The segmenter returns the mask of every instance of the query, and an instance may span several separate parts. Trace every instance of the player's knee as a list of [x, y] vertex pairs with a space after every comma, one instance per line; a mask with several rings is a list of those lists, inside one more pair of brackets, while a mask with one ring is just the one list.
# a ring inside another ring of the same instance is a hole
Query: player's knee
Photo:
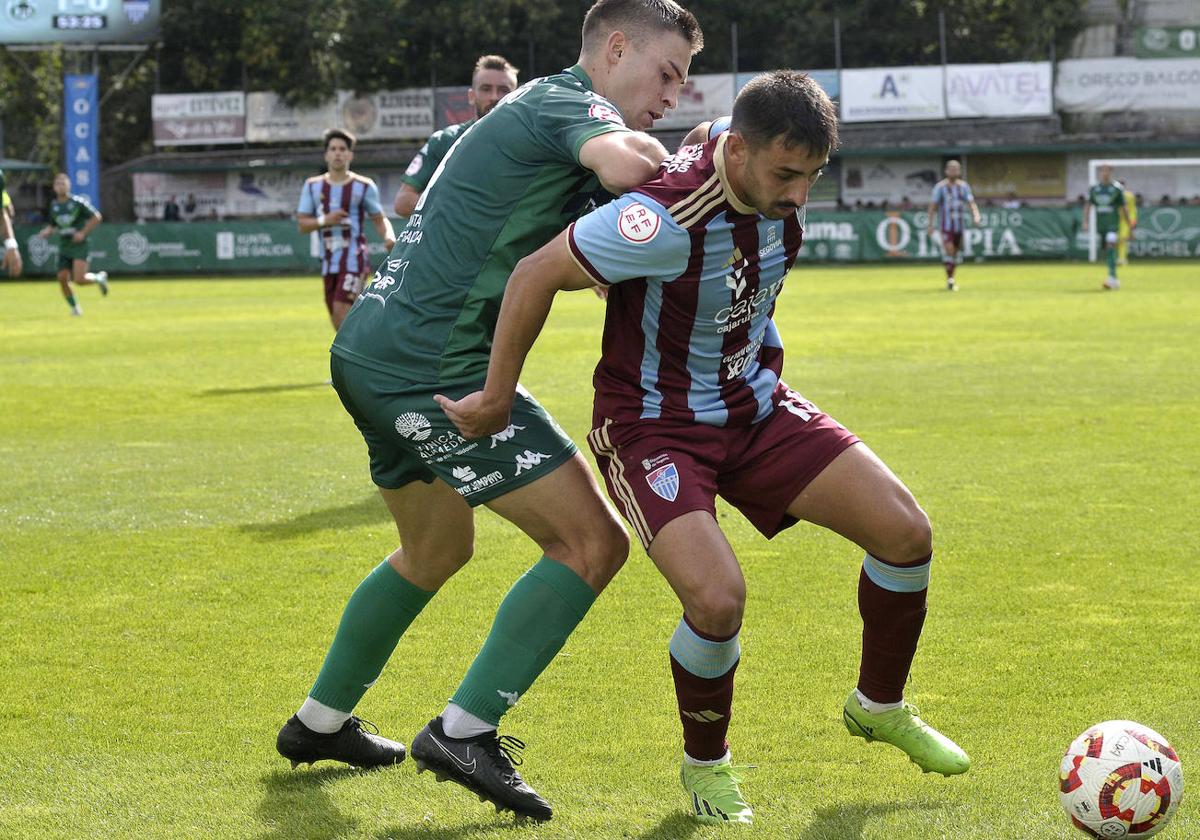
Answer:
[[569, 537], [557, 545], [544, 547], [545, 554], [571, 568], [597, 592], [602, 591], [622, 567], [628, 555], [630, 544], [628, 535], [617, 519], [606, 516], [572, 532]]
[[894, 534], [885, 559], [892, 563], [901, 564], [913, 563], [929, 556], [932, 552], [932, 529], [928, 517], [920, 507], [914, 504], [906, 513]]
[[716, 636], [727, 636], [735, 632], [742, 623], [746, 596], [744, 580], [733, 581], [715, 581], [699, 592], [692, 594], [685, 606], [685, 613], [701, 632]]

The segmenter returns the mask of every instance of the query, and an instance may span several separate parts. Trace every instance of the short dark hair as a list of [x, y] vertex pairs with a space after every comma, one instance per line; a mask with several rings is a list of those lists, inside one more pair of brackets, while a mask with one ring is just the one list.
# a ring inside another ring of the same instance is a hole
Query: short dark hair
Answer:
[[733, 105], [731, 128], [742, 136], [752, 148], [770, 144], [777, 137], [782, 137], [785, 146], [805, 145], [813, 152], [831, 152], [838, 145], [838, 126], [836, 109], [824, 90], [807, 74], [789, 70], [777, 70], [756, 76], [741, 89]]
[[699, 23], [693, 14], [672, 0], [597, 0], [587, 12], [583, 24], [582, 37], [585, 48], [599, 37], [606, 37], [613, 31], [624, 31], [632, 37], [637, 33], [650, 29], [676, 32], [690, 44], [692, 55], [700, 52], [704, 45], [703, 34]]
[[329, 145], [332, 140], [337, 139], [343, 140], [352, 152], [356, 143], [356, 137], [351, 133], [345, 130], [338, 128], [332, 128], [327, 130], [323, 134], [323, 146], [326, 151]]
[[515, 77], [519, 75], [519, 70], [505, 58], [499, 55], [485, 55], [478, 58], [474, 66], [472, 73], [472, 86], [474, 85], [475, 77], [481, 70], [496, 70], [508, 73], [512, 73]]

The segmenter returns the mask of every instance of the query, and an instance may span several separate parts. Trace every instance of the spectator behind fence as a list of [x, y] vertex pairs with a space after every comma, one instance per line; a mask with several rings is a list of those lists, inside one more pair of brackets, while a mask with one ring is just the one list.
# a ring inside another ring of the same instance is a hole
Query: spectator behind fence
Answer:
[[180, 207], [176, 200], [176, 196], [172, 195], [164, 205], [163, 212], [163, 221], [180, 221]]
[[1010, 191], [1006, 199], [1001, 205], [1003, 209], [1010, 210], [1014, 210], [1022, 208], [1023, 204], [1015, 191]]
[[183, 207], [183, 219], [187, 221], [193, 221], [197, 216], [197, 200], [194, 193], [189, 193]]

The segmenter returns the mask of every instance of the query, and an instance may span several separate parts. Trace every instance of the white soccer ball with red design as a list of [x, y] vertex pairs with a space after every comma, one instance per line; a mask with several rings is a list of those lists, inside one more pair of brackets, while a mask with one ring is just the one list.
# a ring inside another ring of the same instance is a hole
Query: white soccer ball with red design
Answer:
[[1152, 729], [1132, 721], [1116, 720], [1098, 724], [1085, 731], [1068, 748], [1060, 765], [1060, 800], [1073, 824], [1087, 835], [1097, 838], [1146, 838], [1158, 833], [1168, 824], [1183, 795], [1183, 773], [1178, 756], [1168, 741]]

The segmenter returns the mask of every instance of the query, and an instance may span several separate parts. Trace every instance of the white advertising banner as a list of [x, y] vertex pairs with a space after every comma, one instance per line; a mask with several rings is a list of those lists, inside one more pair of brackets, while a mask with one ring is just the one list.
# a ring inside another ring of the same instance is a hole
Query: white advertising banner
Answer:
[[655, 123], [655, 129], [691, 129], [701, 122], [727, 115], [731, 112], [734, 95], [734, 78], [731, 73], [720, 74], [698, 74], [690, 77], [680, 92], [677, 107], [671, 110], [660, 120]]
[[1058, 109], [1065, 112], [1101, 112], [1159, 110], [1187, 110], [1200, 109], [1200, 58], [1162, 59], [1118, 58], [1064, 60], [1058, 63], [1054, 95]]
[[844, 158], [842, 162], [842, 200], [853, 207], [857, 202], [877, 204], [887, 200], [891, 206], [906, 200], [923, 208], [929, 201], [932, 188], [941, 177], [942, 162], [939, 156], [909, 157], [856, 156]]
[[188, 94], [156, 94], [152, 96], [152, 116], [154, 141], [155, 145], [186, 145], [240, 143], [245, 142], [245, 94], [239, 90], [228, 92]]
[[911, 67], [871, 68], [843, 70], [840, 85], [841, 116], [844, 122], [904, 121], [911, 120], [938, 120], [946, 117], [943, 89], [944, 74], [942, 66], [932, 67]]
[[434, 132], [434, 94], [432, 88], [415, 88], [393, 91], [383, 91], [356, 97], [350, 91], [340, 91], [338, 97], [338, 110], [341, 121], [340, 126], [355, 134], [358, 139], [424, 139]]
[[1052, 80], [1052, 66], [1050, 62], [1022, 62], [999, 64], [953, 64], [946, 67], [946, 97], [949, 118], [957, 118], [1048, 116], [1053, 113]]
[[337, 102], [333, 101], [311, 108], [302, 108], [289, 106], [275, 94], [270, 92], [254, 92], [246, 94], [246, 140], [250, 142], [302, 141], [319, 139], [327, 128], [339, 126]]

